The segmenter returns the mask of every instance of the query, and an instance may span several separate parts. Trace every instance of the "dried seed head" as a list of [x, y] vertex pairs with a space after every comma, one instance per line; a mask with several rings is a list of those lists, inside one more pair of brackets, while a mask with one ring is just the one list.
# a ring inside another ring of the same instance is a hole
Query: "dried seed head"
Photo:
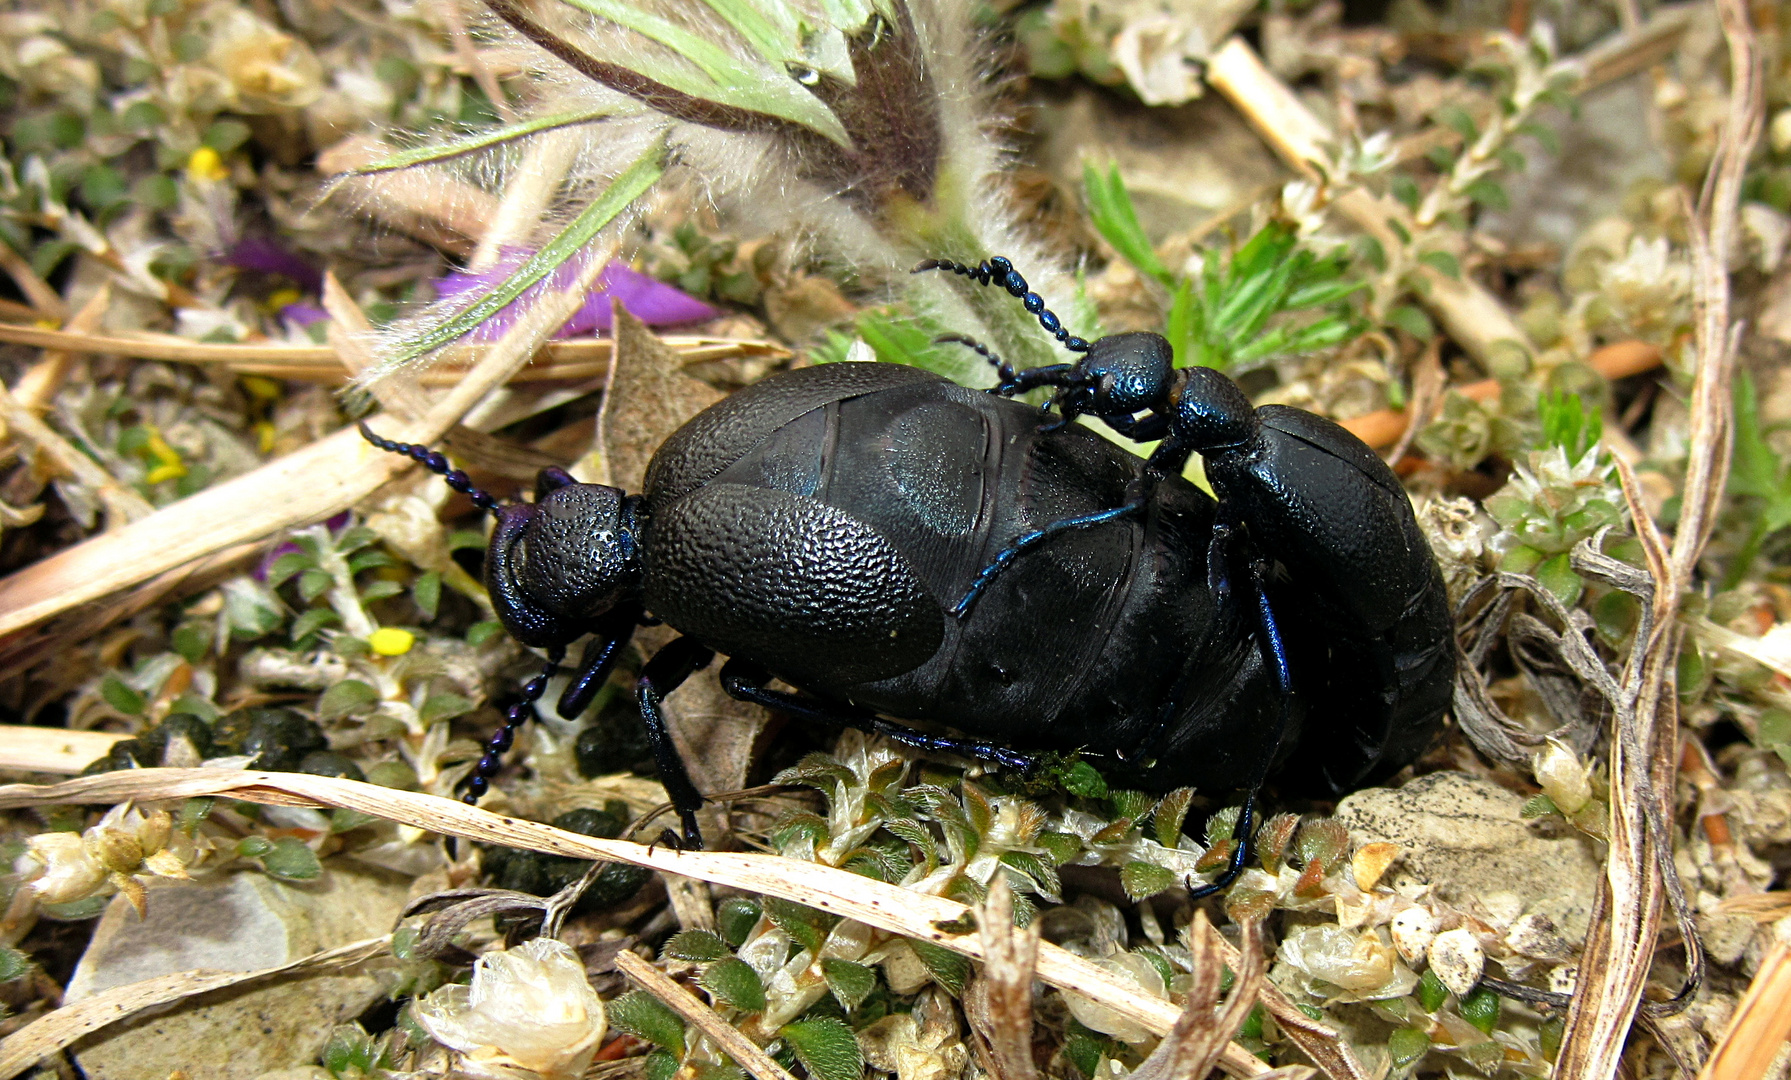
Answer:
[[1573, 750], [1556, 740], [1550, 739], [1544, 748], [1534, 756], [1533, 770], [1539, 785], [1565, 816], [1571, 816], [1585, 807], [1593, 796], [1589, 771], [1586, 765]]
[[68, 832], [52, 832], [30, 837], [26, 842], [28, 856], [42, 867], [42, 871], [29, 881], [28, 886], [41, 902], [55, 904], [72, 902], [91, 896], [106, 884], [107, 870], [89, 853], [81, 835]]
[[1352, 857], [1351, 866], [1358, 887], [1364, 891], [1372, 891], [1386, 871], [1403, 851], [1398, 845], [1385, 842], [1373, 842], [1358, 848]]
[[1459, 997], [1468, 994], [1481, 978], [1485, 961], [1484, 953], [1476, 937], [1465, 928], [1457, 928], [1437, 935], [1430, 945], [1427, 953], [1430, 966], [1444, 986]]
[[1519, 918], [1506, 933], [1504, 940], [1507, 946], [1516, 954], [1535, 959], [1562, 961], [1567, 959], [1573, 954], [1571, 948], [1559, 934], [1551, 920], [1546, 916], [1539, 913], [1531, 913]]
[[1425, 957], [1435, 936], [1435, 919], [1429, 910], [1421, 906], [1413, 905], [1398, 912], [1391, 921], [1390, 930], [1393, 942], [1402, 957], [1408, 963], [1415, 964]]

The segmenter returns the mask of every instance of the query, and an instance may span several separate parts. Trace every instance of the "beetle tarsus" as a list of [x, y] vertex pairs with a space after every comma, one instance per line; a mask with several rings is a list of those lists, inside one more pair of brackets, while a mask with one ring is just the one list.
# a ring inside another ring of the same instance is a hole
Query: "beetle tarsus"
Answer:
[[504, 725], [487, 739], [483, 752], [466, 781], [462, 799], [469, 805], [475, 805], [489, 789], [491, 779], [502, 768], [502, 756], [512, 746], [517, 730], [529, 719], [538, 718], [534, 705], [545, 692], [547, 684], [558, 672], [566, 650], [562, 645], [548, 649], [548, 662], [539, 673], [526, 682], [522, 689], [523, 699], [506, 709]]
[[1242, 874], [1254, 852], [1255, 804], [1258, 789], [1252, 788], [1241, 805], [1237, 822], [1232, 831], [1233, 837], [1238, 840], [1225, 871], [1211, 882], [1190, 890], [1188, 894], [1189, 899], [1199, 899], [1216, 894], [1230, 887]]

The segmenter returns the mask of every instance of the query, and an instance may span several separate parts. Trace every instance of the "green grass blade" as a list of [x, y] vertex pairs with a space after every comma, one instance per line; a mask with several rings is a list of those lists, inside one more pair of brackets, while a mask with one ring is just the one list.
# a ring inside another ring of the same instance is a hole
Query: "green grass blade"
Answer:
[[666, 148], [656, 144], [615, 179], [607, 189], [554, 238], [528, 258], [515, 272], [480, 298], [405, 347], [396, 362], [408, 362], [440, 348], [468, 334], [509, 305], [530, 288], [539, 283], [582, 250], [597, 234], [662, 177], [665, 168]]
[[613, 114], [613, 110], [607, 108], [556, 113], [482, 132], [464, 139], [421, 147], [396, 153], [369, 164], [348, 170], [344, 175], [365, 176], [438, 163], [551, 130], [600, 121]]
[[1096, 228], [1118, 253], [1141, 272], [1159, 281], [1166, 287], [1173, 287], [1172, 277], [1156, 253], [1137, 218], [1135, 207], [1120, 175], [1117, 165], [1110, 166], [1105, 175], [1090, 162], [1084, 166], [1084, 187], [1092, 221]]

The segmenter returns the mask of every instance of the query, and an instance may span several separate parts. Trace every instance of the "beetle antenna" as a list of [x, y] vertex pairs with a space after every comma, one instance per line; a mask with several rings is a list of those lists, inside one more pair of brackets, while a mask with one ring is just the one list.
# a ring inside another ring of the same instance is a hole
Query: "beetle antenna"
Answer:
[[406, 456], [433, 472], [441, 475], [452, 489], [466, 495], [479, 510], [487, 512], [494, 510], [499, 504], [497, 499], [473, 485], [467, 475], [462, 471], [451, 467], [445, 456], [424, 446], [385, 439], [375, 434], [364, 421], [358, 424], [361, 435], [370, 443], [381, 450]]
[[564, 645], [555, 645], [548, 650], [548, 661], [541, 671], [525, 683], [522, 689], [523, 699], [506, 709], [504, 725], [491, 735], [484, 745], [484, 751], [467, 779], [463, 802], [474, 806], [489, 788], [491, 779], [501, 768], [503, 754], [512, 746], [517, 729], [529, 719], [539, 719], [534, 705], [544, 694], [548, 683], [559, 671], [565, 652]]
[[1030, 291], [1027, 282], [1006, 257], [997, 255], [973, 267], [950, 260], [932, 259], [921, 262], [910, 273], [918, 273], [931, 270], [946, 270], [958, 275], [968, 277], [982, 285], [996, 285], [1006, 289], [1014, 297], [1020, 299], [1027, 311], [1036, 315], [1041, 326], [1071, 352], [1087, 352], [1090, 346], [1086, 340], [1069, 334], [1056, 314], [1045, 307], [1043, 299], [1038, 293]]
[[1010, 363], [1003, 360], [990, 349], [975, 339], [968, 336], [954, 333], [947, 333], [934, 338], [934, 344], [954, 343], [963, 345], [981, 356], [995, 367], [1000, 381], [1004, 383], [1012, 382], [1016, 377], [1017, 373]]

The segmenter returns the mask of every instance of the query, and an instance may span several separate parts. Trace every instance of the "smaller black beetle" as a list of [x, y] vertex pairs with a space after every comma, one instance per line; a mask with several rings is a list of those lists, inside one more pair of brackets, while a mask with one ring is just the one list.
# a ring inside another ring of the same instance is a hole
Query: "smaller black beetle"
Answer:
[[[1036, 751], [1091, 751], [1140, 787], [1256, 788], [1271, 768], [1287, 759], [1333, 791], [1390, 773], [1417, 756], [1447, 705], [1453, 668], [1440, 575], [1396, 480], [1373, 453], [1328, 421], [1293, 409], [1254, 409], [1234, 384], [1212, 370], [1174, 371], [1161, 336], [1131, 333], [1088, 343], [1069, 336], [1003, 259], [977, 269], [934, 263], [1012, 290], [1083, 361], [1017, 373], [972, 342], [1002, 372], [997, 394], [972, 391], [921, 370], [889, 364], [834, 364], [782, 373], [737, 393], [694, 418], [660, 446], [638, 497], [544, 469], [533, 504], [501, 505], [435, 452], [362, 433], [379, 448], [410, 455], [497, 516], [484, 571], [495, 607], [512, 636], [549, 654], [475, 767], [466, 794], [476, 800], [576, 638], [593, 637], [558, 707], [569, 718], [585, 709], [637, 625], [656, 617], [683, 634], [643, 666], [636, 695], [661, 774], [690, 844], [700, 844], [694, 813], [701, 802], [666, 732], [659, 702], [692, 672], [723, 652], [722, 686], [732, 695], [806, 718], [876, 731], [905, 742], [1027, 767]], [[1038, 385], [1055, 385], [1061, 413], [1090, 412], [1135, 438], [1164, 438], [1148, 463], [1082, 426], [1050, 420], [1007, 396]], [[1194, 448], [1205, 453], [1219, 503], [1180, 477], [1180, 465]], [[949, 726], [974, 738], [926, 734], [885, 717]], [[800, 689], [794, 694], [766, 688], [774, 677]]]

